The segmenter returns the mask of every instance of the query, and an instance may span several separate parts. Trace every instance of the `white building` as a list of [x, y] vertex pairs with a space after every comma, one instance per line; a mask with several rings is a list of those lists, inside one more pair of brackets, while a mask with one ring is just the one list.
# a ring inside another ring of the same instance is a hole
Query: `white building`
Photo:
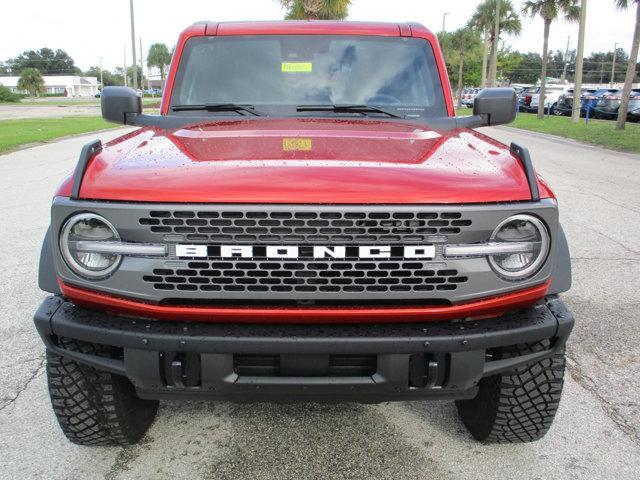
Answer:
[[[45, 86], [45, 90], [47, 94], [57, 94], [61, 96], [76, 97], [91, 97], [98, 93], [100, 84], [96, 77], [73, 76], [63, 76], [43, 75]], [[17, 86], [19, 78], [19, 76], [0, 76], [0, 83], [11, 90], [16, 93], [27, 93], [25, 92], [20, 92]]]

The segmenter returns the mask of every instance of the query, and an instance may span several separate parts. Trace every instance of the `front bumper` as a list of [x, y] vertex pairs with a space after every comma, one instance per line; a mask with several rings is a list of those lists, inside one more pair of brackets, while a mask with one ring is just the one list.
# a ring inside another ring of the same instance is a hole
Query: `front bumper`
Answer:
[[[48, 350], [94, 367], [128, 377], [142, 398], [222, 398], [240, 401], [276, 400], [353, 400], [367, 402], [432, 398], [472, 398], [482, 377], [513, 369], [548, 357], [562, 350], [574, 324], [572, 315], [558, 298], [550, 297], [529, 308], [491, 319], [387, 325], [276, 325], [214, 324], [153, 321], [120, 317], [79, 307], [57, 296], [46, 298], [33, 319]], [[112, 346], [110, 357], [94, 356], [63, 348], [62, 338]], [[519, 357], [501, 358], [495, 349], [500, 347], [549, 340], [547, 349]]]

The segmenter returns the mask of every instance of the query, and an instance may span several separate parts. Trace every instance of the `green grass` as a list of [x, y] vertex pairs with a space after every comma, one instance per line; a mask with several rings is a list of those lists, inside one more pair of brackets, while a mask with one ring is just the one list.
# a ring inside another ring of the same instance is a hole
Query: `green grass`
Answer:
[[[567, 138], [616, 150], [640, 153], [640, 123], [627, 122], [625, 130], [619, 131], [615, 130], [615, 121], [605, 120], [590, 120], [588, 127], [583, 118], [577, 123], [572, 122], [570, 117], [548, 116], [540, 121], [535, 114], [523, 113], [518, 113], [516, 120], [508, 126], [516, 128]], [[471, 115], [471, 109], [461, 109], [456, 111], [460, 115]]]
[[100, 117], [64, 117], [62, 118], [40, 118], [28, 119], [0, 120], [0, 153], [5, 153], [24, 145], [42, 142], [65, 136], [90, 132], [103, 129], [114, 128], [114, 124], [106, 122]]

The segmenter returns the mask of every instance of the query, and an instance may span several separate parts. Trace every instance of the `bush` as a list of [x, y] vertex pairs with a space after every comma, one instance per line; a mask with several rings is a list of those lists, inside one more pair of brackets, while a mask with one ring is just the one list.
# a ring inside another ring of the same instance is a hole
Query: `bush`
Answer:
[[12, 92], [11, 90], [6, 87], [2, 85], [0, 85], [0, 103], [6, 103], [10, 102], [12, 103], [19, 102], [21, 98], [21, 96]]

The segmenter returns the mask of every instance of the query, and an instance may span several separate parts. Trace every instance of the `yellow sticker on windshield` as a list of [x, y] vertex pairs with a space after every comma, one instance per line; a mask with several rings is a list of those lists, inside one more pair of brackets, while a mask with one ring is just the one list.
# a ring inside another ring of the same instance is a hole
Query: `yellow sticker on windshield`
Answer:
[[307, 73], [312, 72], [313, 68], [312, 62], [282, 62], [282, 72], [287, 73]]
[[283, 138], [283, 151], [312, 151], [312, 138]]

